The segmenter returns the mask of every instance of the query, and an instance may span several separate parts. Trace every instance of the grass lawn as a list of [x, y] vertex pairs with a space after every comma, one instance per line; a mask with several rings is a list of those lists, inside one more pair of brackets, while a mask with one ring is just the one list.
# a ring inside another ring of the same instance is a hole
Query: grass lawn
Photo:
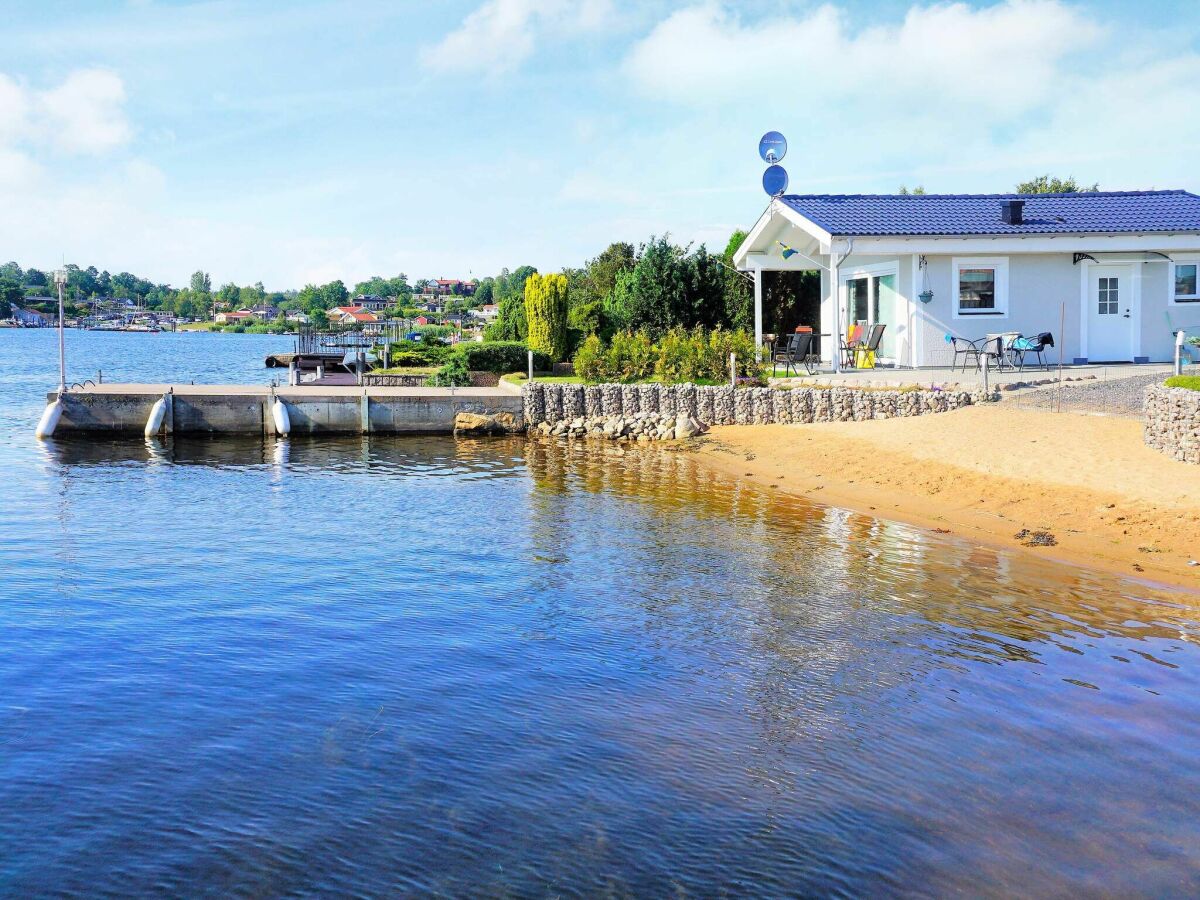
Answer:
[[432, 375], [438, 370], [435, 366], [421, 366], [419, 367], [394, 367], [383, 369], [375, 369], [371, 370], [370, 374], [386, 375]]
[[[556, 384], [589, 384], [581, 376], [552, 376], [535, 373], [534, 381], [539, 383]], [[528, 381], [527, 376], [523, 373], [512, 373], [502, 377], [503, 381], [520, 385]], [[728, 384], [726, 380], [698, 379], [693, 384], [705, 386], [723, 386]], [[650, 378], [627, 383], [652, 384], [661, 383], [658, 379]]]
[[1167, 387], [1182, 388], [1198, 391], [1200, 391], [1200, 376], [1190, 375], [1181, 375], [1168, 378], [1165, 383]]
[[181, 331], [207, 331], [216, 323], [209, 321], [207, 322], [190, 323], [186, 324], [178, 325], [176, 330]]

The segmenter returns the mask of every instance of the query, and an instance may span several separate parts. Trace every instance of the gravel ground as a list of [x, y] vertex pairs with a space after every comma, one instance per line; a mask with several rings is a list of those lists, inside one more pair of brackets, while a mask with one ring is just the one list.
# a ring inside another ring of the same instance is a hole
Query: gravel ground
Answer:
[[1142, 414], [1145, 388], [1152, 384], [1161, 383], [1167, 376], [1160, 372], [1151, 374], [1064, 384], [1060, 390], [1054, 386], [1002, 395], [1004, 401], [1025, 408], [1070, 412], [1102, 413], [1117, 416], [1137, 418]]

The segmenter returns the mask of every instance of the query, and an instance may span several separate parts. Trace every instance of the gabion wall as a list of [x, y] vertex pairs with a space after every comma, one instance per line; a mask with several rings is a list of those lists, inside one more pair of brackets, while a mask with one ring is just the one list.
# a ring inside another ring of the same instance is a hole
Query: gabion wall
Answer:
[[1200, 465], [1200, 391], [1183, 388], [1169, 388], [1159, 385], [1153, 385], [1146, 389], [1143, 417], [1144, 421], [1143, 435], [1145, 444], [1183, 462]]
[[[707, 425], [748, 424], [797, 424], [909, 417], [952, 410], [986, 399], [964, 391], [933, 391], [863, 390], [843, 387], [779, 389], [646, 384], [628, 385], [611, 384], [593, 385], [549, 384], [534, 382], [523, 387], [525, 419], [528, 426], [587, 418], [641, 414], [688, 415]], [[1194, 394], [1200, 407], [1200, 392], [1183, 392]]]

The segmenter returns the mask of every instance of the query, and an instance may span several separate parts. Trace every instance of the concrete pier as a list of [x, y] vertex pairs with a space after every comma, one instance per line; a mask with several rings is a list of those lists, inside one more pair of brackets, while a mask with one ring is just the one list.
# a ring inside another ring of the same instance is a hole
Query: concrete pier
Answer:
[[[302, 386], [276, 388], [274, 394], [286, 404], [293, 433], [451, 433], [457, 412], [487, 414], [510, 412], [520, 423], [523, 413], [522, 397], [517, 390], [504, 387], [474, 388]], [[275, 433], [270, 406], [272, 391], [269, 386], [239, 385], [104, 384], [71, 390], [64, 396], [64, 410], [56, 433], [93, 432], [142, 432], [155, 402], [166, 394], [171, 394], [162, 433]]]

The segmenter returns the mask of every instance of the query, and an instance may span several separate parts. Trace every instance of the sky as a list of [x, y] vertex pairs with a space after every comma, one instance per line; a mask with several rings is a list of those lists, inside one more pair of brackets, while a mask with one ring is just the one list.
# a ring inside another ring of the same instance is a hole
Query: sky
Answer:
[[0, 259], [48, 269], [67, 261], [184, 286], [195, 269], [210, 271], [214, 284], [264, 282], [270, 290], [404, 272], [411, 277], [480, 277], [529, 263], [544, 271], [581, 264], [615, 240], [641, 241], [660, 233], [722, 249], [732, 230], [751, 226], [765, 207], [757, 140], [768, 129], [786, 134], [791, 193], [871, 193], [921, 185], [931, 192], [994, 192], [1046, 171], [1110, 189], [1200, 188], [1200, 3], [1036, 0], [973, 3], [605, 0], [505, 0], [237, 2], [0, 0]]

